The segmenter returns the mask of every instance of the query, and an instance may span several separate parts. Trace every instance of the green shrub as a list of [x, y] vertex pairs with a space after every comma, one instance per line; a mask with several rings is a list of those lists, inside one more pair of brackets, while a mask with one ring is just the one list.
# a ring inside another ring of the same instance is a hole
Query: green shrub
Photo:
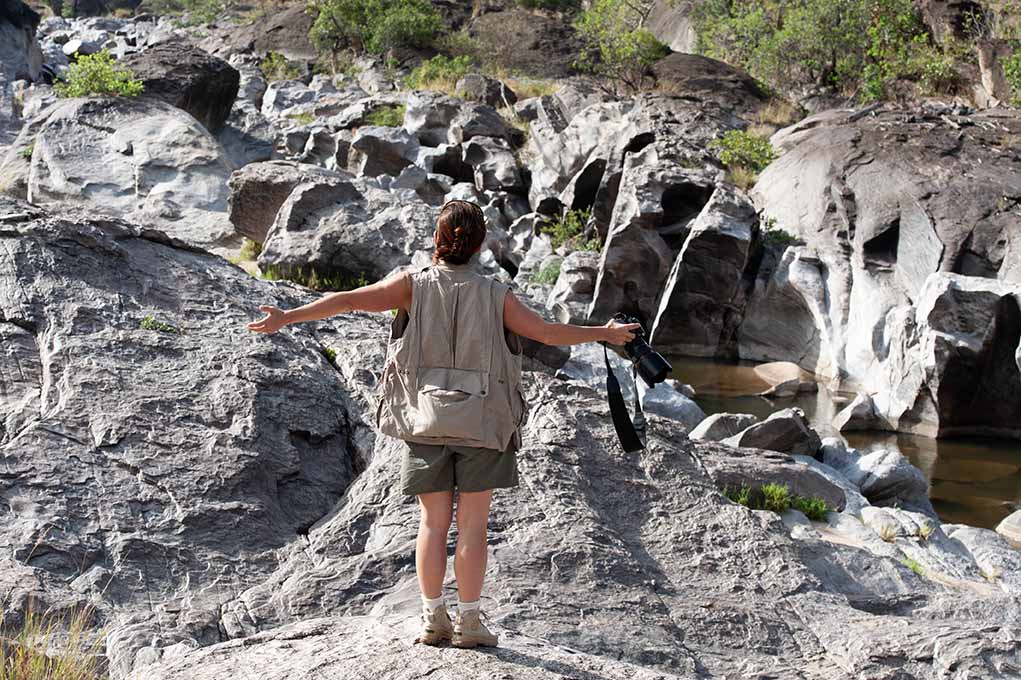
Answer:
[[96, 613], [90, 606], [64, 614], [48, 612], [40, 613], [31, 608], [25, 612], [21, 625], [12, 630], [4, 624], [5, 612], [9, 611], [6, 604], [0, 611], [0, 624], [4, 629], [4, 640], [0, 647], [0, 680], [99, 680], [106, 677], [102, 670], [105, 633], [91, 630]]
[[762, 496], [762, 509], [780, 513], [786, 512], [790, 508], [792, 501], [791, 495], [789, 489], [786, 484], [768, 483], [763, 485], [760, 489]]
[[75, 0], [62, 0], [60, 15], [66, 19], [72, 19], [76, 16]]
[[34, 142], [30, 142], [22, 148], [19, 152], [20, 157], [26, 161], [30, 161], [34, 152]]
[[785, 248], [791, 245], [797, 245], [803, 243], [800, 239], [781, 228], [777, 227], [775, 218], [771, 217], [766, 217], [762, 223], [760, 234], [760, 240], [764, 246], [769, 247]]
[[1015, 106], [1021, 104], [1021, 41], [1012, 41], [1011, 45], [1013, 49], [1012, 54], [1000, 61], [1002, 66], [1006, 82], [1011, 89], [1012, 97], [1011, 104]]
[[743, 68], [771, 87], [788, 92], [804, 84], [831, 86], [868, 102], [891, 96], [890, 85], [898, 79], [919, 80], [923, 88], [935, 91], [949, 87], [956, 78], [956, 62], [971, 57], [958, 50], [940, 51], [931, 41], [913, 0], [705, 0], [697, 6], [693, 15], [700, 52]]
[[262, 245], [253, 239], [245, 238], [239, 253], [241, 259], [246, 260], [255, 260], [261, 253], [262, 249]]
[[348, 47], [357, 53], [367, 52], [381, 54], [390, 49], [402, 47], [423, 48], [431, 46], [443, 28], [443, 22], [439, 14], [428, 0], [311, 0], [307, 9], [316, 15], [309, 34], [310, 39], [319, 50], [325, 52], [335, 52]]
[[559, 258], [548, 264], [544, 267], [534, 272], [530, 279], [532, 283], [547, 285], [552, 285], [556, 283], [560, 273], [562, 262]]
[[579, 210], [567, 210], [562, 216], [546, 221], [540, 228], [540, 233], [544, 233], [549, 235], [553, 249], [558, 249], [566, 244], [570, 250], [587, 249], [592, 248], [581, 248], [580, 238], [591, 215], [591, 209]]
[[472, 59], [467, 56], [449, 57], [442, 55], [438, 55], [424, 62], [411, 73], [405, 80], [405, 87], [415, 90], [434, 90], [454, 94], [457, 81], [472, 70]]
[[144, 89], [143, 83], [135, 78], [129, 69], [115, 65], [112, 55], [104, 49], [95, 54], [78, 56], [76, 62], [68, 67], [64, 79], [54, 84], [54, 90], [58, 97], [84, 97], [94, 95], [138, 96]]
[[769, 141], [743, 130], [734, 130], [726, 131], [722, 137], [715, 138], [709, 143], [709, 148], [716, 153], [718, 158], [723, 165], [729, 168], [739, 166], [756, 173], [765, 168], [775, 157], [775, 153]]
[[817, 521], [824, 521], [829, 510], [828, 506], [824, 500], [815, 496], [808, 498], [798, 496], [793, 499], [793, 506], [807, 516], [810, 520]]
[[175, 326], [166, 322], [160, 321], [151, 315], [147, 315], [140, 323], [141, 328], [148, 330], [170, 333], [180, 333], [180, 330]]
[[540, 9], [563, 12], [574, 12], [581, 8], [581, 4], [580, 0], [517, 0], [518, 5], [527, 9]]
[[583, 45], [583, 51], [575, 62], [575, 67], [598, 77], [604, 81], [604, 88], [615, 95], [623, 91], [637, 92], [644, 88], [649, 78], [651, 65], [669, 53], [669, 49], [642, 26], [648, 12], [648, 4], [629, 0], [594, 0], [589, 9], [582, 13], [573, 24]]
[[393, 106], [386, 106], [375, 110], [365, 117], [366, 124], [371, 125], [389, 127], [398, 127], [403, 125], [406, 107], [403, 105], [395, 105]]
[[723, 495], [733, 502], [746, 507], [750, 507], [751, 501], [751, 488], [742, 484], [740, 488], [736, 489], [731, 489], [728, 485], [723, 488]]
[[271, 51], [262, 59], [259, 66], [262, 73], [267, 81], [290, 80], [299, 78], [301, 74], [299, 68], [286, 59], [282, 54]]
[[330, 347], [326, 347], [322, 350], [324, 355], [331, 364], [336, 365], [336, 358], [337, 354], [335, 349]]

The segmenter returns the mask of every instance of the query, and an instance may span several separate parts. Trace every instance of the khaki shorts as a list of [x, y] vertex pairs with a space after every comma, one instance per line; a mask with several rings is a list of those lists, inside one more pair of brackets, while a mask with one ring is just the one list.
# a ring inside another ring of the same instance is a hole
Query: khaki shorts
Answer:
[[408, 495], [412, 495], [457, 489], [466, 492], [476, 492], [496, 488], [514, 487], [518, 485], [515, 444], [513, 438], [505, 452], [487, 448], [450, 445], [432, 445], [406, 442], [402, 456], [401, 475], [402, 490]]

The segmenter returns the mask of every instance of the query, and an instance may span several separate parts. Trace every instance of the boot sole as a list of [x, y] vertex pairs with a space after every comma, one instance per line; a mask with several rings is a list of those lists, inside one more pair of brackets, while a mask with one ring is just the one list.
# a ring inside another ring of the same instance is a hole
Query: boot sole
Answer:
[[436, 633], [431, 634], [425, 634], [421, 635], [415, 639], [415, 643], [420, 643], [432, 646], [437, 646], [446, 641], [452, 640], [450, 634]]
[[467, 640], [454, 638], [451, 642], [452, 646], [465, 649], [475, 648], [480, 646], [489, 647], [496, 647], [497, 643], [491, 643], [473, 640]]

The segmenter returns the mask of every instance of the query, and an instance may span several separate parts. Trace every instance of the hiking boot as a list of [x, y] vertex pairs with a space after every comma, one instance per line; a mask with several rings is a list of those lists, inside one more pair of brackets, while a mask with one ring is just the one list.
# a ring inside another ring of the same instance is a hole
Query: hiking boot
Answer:
[[430, 645], [438, 645], [443, 641], [452, 639], [453, 630], [453, 626], [446, 609], [444, 605], [441, 605], [430, 613], [422, 612], [422, 618], [423, 622], [421, 632], [414, 642], [419, 642]]
[[461, 648], [473, 648], [477, 646], [497, 646], [497, 637], [489, 631], [480, 619], [480, 610], [474, 609], [463, 613], [458, 612], [453, 631], [452, 645]]

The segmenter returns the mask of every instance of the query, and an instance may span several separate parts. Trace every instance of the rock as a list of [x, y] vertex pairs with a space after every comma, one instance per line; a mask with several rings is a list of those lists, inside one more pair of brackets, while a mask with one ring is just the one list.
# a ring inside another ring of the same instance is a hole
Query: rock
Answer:
[[156, 97], [193, 115], [206, 129], [215, 134], [222, 129], [230, 113], [239, 90], [240, 73], [226, 62], [188, 44], [174, 41], [151, 46], [143, 51], [125, 58], [122, 63], [134, 72], [136, 77], [143, 82], [145, 95]]
[[583, 324], [586, 318], [586, 311], [591, 299], [599, 266], [599, 253], [590, 251], [573, 251], [561, 263], [559, 276], [546, 301], [546, 306], [560, 323]]
[[995, 531], [1016, 547], [1021, 547], [1021, 510], [1016, 510], [1002, 520], [996, 527]]
[[817, 454], [822, 463], [842, 473], [849, 467], [855, 464], [861, 456], [857, 450], [853, 449], [848, 449], [843, 439], [832, 437], [822, 438], [822, 444]]
[[709, 416], [699, 423], [688, 435], [690, 439], [713, 441], [721, 441], [737, 434], [760, 421], [756, 416], [749, 414], [718, 413]]
[[802, 393], [814, 393], [818, 391], [818, 385], [813, 375], [802, 369], [792, 362], [769, 362], [756, 365], [753, 369], [755, 376], [765, 382], [769, 387], [758, 395], [769, 398], [790, 398]]
[[[277, 564], [273, 556], [331, 510], [369, 456], [374, 436], [366, 421], [374, 378], [358, 362], [382, 363], [386, 315], [358, 315], [266, 336], [237, 330], [257, 315], [251, 307], [261, 301], [289, 309], [317, 297], [289, 284], [258, 281], [231, 263], [153, 230], [106, 218], [92, 219], [93, 209], [47, 214], [26, 204], [0, 199], [0, 347], [4, 397], [0, 397], [0, 448], [7, 467], [1, 489], [11, 505], [0, 540], [24, 573], [3, 566], [4, 591], [42, 588], [42, 603], [93, 603], [110, 634], [105, 648], [114, 678], [123, 678], [137, 660], [158, 660], [160, 648], [187, 641], [196, 646], [216, 641], [219, 605]], [[180, 332], [147, 329], [142, 321], [150, 315]], [[335, 346], [339, 371], [322, 354], [327, 345]], [[59, 386], [46, 376], [61, 375]]]
[[1010, 545], [1007, 540], [994, 531], [986, 529], [970, 527], [960, 527], [949, 534], [950, 538], [961, 543], [973, 557], [983, 576], [1005, 592], [1015, 595], [1021, 594], [1021, 553]]
[[[894, 430], [936, 436], [983, 433], [1016, 436], [1018, 396], [1007, 383], [1017, 386], [1016, 286], [1009, 285], [1011, 234], [1016, 230], [1002, 198], [1021, 191], [1021, 161], [1000, 152], [997, 139], [1004, 134], [1021, 134], [1021, 114], [1004, 111], [959, 112], [947, 109], [923, 108], [914, 110], [876, 110], [866, 116], [849, 110], [822, 111], [776, 133], [771, 141], [780, 154], [761, 174], [750, 194], [764, 222], [791, 245], [771, 246], [755, 279], [737, 335], [738, 353], [743, 360], [791, 360], [823, 379], [871, 396], [878, 415]], [[940, 393], [950, 395], [958, 375], [981, 376], [959, 396], [966, 400], [978, 393], [981, 406], [965, 411], [957, 400], [941, 401]], [[937, 338], [963, 345], [960, 358]], [[974, 370], [978, 364], [989, 365], [988, 372]]]
[[317, 98], [317, 93], [300, 81], [292, 80], [277, 80], [269, 83], [262, 98], [261, 113], [268, 118], [279, 118], [291, 110], [312, 105]]
[[227, 216], [227, 180], [232, 170], [220, 144], [190, 115], [156, 98], [116, 98], [69, 99], [50, 109], [35, 138], [27, 191], [31, 203], [73, 202], [101, 209], [109, 214], [134, 218], [181, 240], [225, 255], [236, 246], [237, 238]]
[[650, 342], [661, 351], [692, 356], [718, 356], [732, 353], [733, 338], [743, 301], [742, 279], [748, 260], [757, 218], [753, 207], [744, 194], [735, 189], [718, 187], [693, 222], [679, 254], [674, 261], [663, 290], [652, 331]]
[[285, 161], [271, 161], [250, 164], [232, 173], [228, 181], [230, 192], [229, 208], [230, 219], [237, 232], [261, 244], [266, 240], [267, 234], [279, 210], [294, 188], [303, 183], [340, 181], [350, 175], [329, 171], [311, 165]]
[[834, 417], [833, 424], [839, 431], [877, 430], [888, 429], [884, 421], [876, 412], [875, 406], [870, 396], [863, 394], [858, 394], [850, 404], [843, 409]]
[[374, 126], [359, 127], [351, 142], [349, 161], [349, 169], [357, 175], [374, 177], [380, 175], [396, 176], [415, 160], [419, 145], [418, 141], [403, 129]]
[[762, 89], [754, 78], [744, 71], [721, 61], [690, 52], [696, 50], [680, 50], [667, 55], [653, 64], [652, 73], [657, 91], [714, 102], [749, 118], [769, 101], [769, 95]]
[[359, 180], [327, 178], [321, 175], [294, 188], [278, 212], [265, 240], [257, 262], [262, 269], [272, 267], [283, 275], [296, 270], [315, 271], [320, 275], [341, 276], [353, 281], [363, 277], [370, 281], [382, 279], [397, 267], [409, 264], [415, 251], [432, 251], [438, 209], [425, 203], [412, 192], [399, 196], [377, 187], [371, 179]]
[[276, 131], [271, 122], [261, 114], [255, 105], [245, 100], [238, 100], [233, 108], [225, 126], [217, 136], [217, 138], [234, 167], [243, 167], [249, 164], [270, 160], [274, 155], [274, 142]]
[[252, 53], [261, 58], [272, 52], [280, 54], [291, 62], [313, 62], [320, 56], [308, 38], [314, 15], [306, 12], [304, 6], [294, 5], [276, 9], [256, 17], [249, 23], [240, 26], [232, 22], [206, 27], [207, 36], [199, 44], [200, 48], [212, 54], [225, 58], [234, 54]]
[[652, 3], [647, 20], [647, 26], [656, 38], [669, 47], [674, 53], [696, 53], [698, 46], [698, 38], [695, 24], [691, 15], [692, 6], [676, 3], [671, 0], [657, 0]]
[[722, 441], [730, 446], [758, 448], [801, 455], [814, 456], [822, 444], [819, 437], [807, 422], [803, 410], [796, 408], [789, 408], [773, 413], [765, 420], [750, 426], [737, 434]]
[[735, 490], [748, 486], [753, 494], [760, 494], [762, 485], [773, 483], [787, 486], [792, 496], [801, 496], [807, 498], [817, 497], [825, 501], [828, 508], [839, 511], [845, 508], [845, 498], [841, 489], [809, 466], [796, 461], [788, 454], [772, 451], [715, 447], [708, 455], [700, 451], [700, 459], [717, 488]]
[[465, 99], [497, 108], [506, 107], [511, 108], [517, 101], [517, 96], [508, 86], [499, 80], [477, 73], [470, 73], [458, 80], [455, 87], [456, 92]]
[[505, 140], [489, 137], [474, 137], [463, 145], [463, 162], [474, 169], [474, 179], [476, 188], [480, 190], [493, 190], [514, 191], [523, 190], [524, 184], [518, 168], [517, 160], [510, 146]]
[[509, 72], [526, 74], [543, 79], [565, 78], [576, 73], [573, 65], [582, 46], [571, 23], [556, 15], [538, 14], [523, 7], [515, 7], [510, 3], [503, 3], [500, 11], [487, 11], [472, 18], [469, 31], [482, 52]]
[[928, 483], [922, 472], [913, 466], [900, 452], [893, 450], [878, 450], [862, 456], [842, 470], [843, 474], [860, 489], [861, 493], [874, 505], [898, 507], [927, 515], [935, 519], [936, 515], [928, 498]]
[[872, 529], [884, 540], [894, 544], [904, 556], [905, 566], [927, 578], [939, 577], [975, 581], [979, 581], [983, 578], [974, 558], [960, 542], [950, 539], [932, 518], [920, 513], [909, 512], [895, 508], [877, 508], [869, 506], [861, 509], [861, 517], [864, 524]]
[[491, 107], [483, 105], [462, 106], [459, 112], [453, 119], [448, 130], [447, 139], [448, 143], [464, 143], [475, 137], [485, 137], [506, 138], [510, 137], [510, 131], [501, 116]]
[[410, 93], [406, 101], [404, 129], [418, 138], [423, 146], [435, 147], [448, 142], [448, 127], [461, 110], [463, 103], [457, 99], [437, 92], [425, 91], [415, 91]]
[[86, 56], [95, 54], [101, 51], [103, 47], [101, 43], [79, 39], [71, 39], [62, 46], [62, 51], [66, 57], [73, 58], [77, 58], [77, 56]]
[[[43, 56], [36, 35], [40, 20], [40, 15], [28, 5], [18, 0], [10, 0], [0, 12], [0, 77], [0, 105], [7, 96], [3, 91], [13, 81], [21, 79], [32, 81], [38, 80], [42, 74]], [[9, 115], [10, 111], [4, 106], [0, 106], [0, 114]]]
[[870, 506], [868, 501], [853, 484], [836, 469], [809, 456], [794, 455], [792, 459], [807, 466], [822, 476], [828, 481], [842, 491], [844, 498], [844, 506], [841, 512], [856, 516], [859, 516], [863, 508]]

